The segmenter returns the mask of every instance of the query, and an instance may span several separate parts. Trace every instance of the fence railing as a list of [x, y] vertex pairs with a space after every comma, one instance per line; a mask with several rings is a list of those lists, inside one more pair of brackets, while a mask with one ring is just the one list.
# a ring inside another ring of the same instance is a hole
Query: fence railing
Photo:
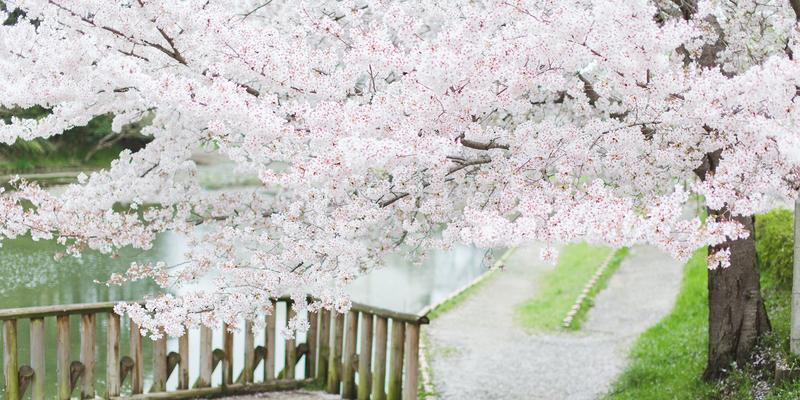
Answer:
[[[291, 390], [309, 386], [322, 387], [329, 393], [338, 393], [345, 399], [406, 400], [417, 399], [420, 326], [428, 323], [427, 316], [396, 312], [355, 303], [346, 315], [326, 310], [309, 315], [310, 328], [303, 343], [296, 343], [297, 339], [286, 339], [283, 354], [277, 354], [276, 340], [285, 340], [277, 333], [279, 324], [285, 324], [294, 313], [290, 299], [274, 299], [274, 305], [285, 303], [285, 318], [278, 322], [276, 311], [265, 317], [263, 344], [256, 346], [256, 335], [252, 321], [245, 321], [243, 328], [244, 339], [240, 349], [234, 347], [234, 333], [225, 325], [222, 330], [222, 349], [213, 347], [214, 330], [205, 326], [199, 329], [199, 347], [190, 355], [189, 334], [178, 338], [178, 352], [167, 352], [167, 339], [151, 340], [141, 336], [139, 328], [130, 320], [127, 330], [129, 349], [121, 349], [121, 317], [113, 312], [114, 303], [77, 304], [0, 310], [3, 342], [4, 399], [20, 400], [29, 394], [31, 399], [41, 400], [52, 396], [54, 384], [59, 400], [74, 398], [174, 399], [265, 391]], [[22, 320], [29, 320], [29, 361], [20, 360], [18, 345], [18, 322]], [[70, 316], [79, 316], [80, 352], [73, 356], [70, 348]], [[46, 319], [55, 319], [55, 354], [45, 342], [45, 323]], [[234, 371], [234, 354], [244, 356], [241, 371]], [[47, 367], [48, 357], [56, 356], [55, 379]], [[97, 338], [97, 322], [106, 324], [105, 338]], [[104, 362], [105, 378], [95, 375], [97, 362]], [[151, 366], [150, 385], [145, 389], [145, 364]], [[221, 381], [215, 385], [211, 377], [217, 368], [221, 368]], [[197, 379], [190, 383], [190, 365], [196, 363]], [[177, 373], [177, 387], [168, 388], [167, 381]], [[105, 346], [105, 360], [97, 360], [99, 346]], [[97, 389], [98, 381], [106, 386], [100, 394]], [[296, 370], [303, 358], [303, 371]], [[260, 365], [264, 374], [255, 375]], [[283, 362], [278, 364], [278, 356], [283, 357]], [[146, 344], [150, 351], [143, 352]]]

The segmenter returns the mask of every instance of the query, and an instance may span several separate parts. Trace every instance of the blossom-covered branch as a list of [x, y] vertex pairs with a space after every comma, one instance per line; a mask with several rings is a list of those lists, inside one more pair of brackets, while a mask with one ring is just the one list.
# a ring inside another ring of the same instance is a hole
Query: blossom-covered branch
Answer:
[[[109, 168], [84, 177], [57, 197], [27, 183], [3, 195], [0, 212], [5, 239], [26, 234], [60, 240], [74, 254], [88, 247], [109, 253], [125, 246], [148, 247], [159, 233], [173, 231], [190, 239], [185, 263], [175, 270], [138, 264], [112, 281], [152, 277], [175, 292], [124, 308], [144, 327], [157, 331], [185, 323], [233, 322], [271, 309], [269, 296], [292, 295], [299, 309], [347, 308], [344, 285], [378, 264], [402, 242], [422, 258], [427, 250], [465, 243], [483, 247], [510, 246], [536, 241], [552, 244], [580, 240], [619, 245], [648, 242], [685, 259], [697, 247], [748, 235], [737, 222], [720, 217], [701, 222], [682, 213], [690, 196], [701, 194], [709, 207], [744, 216], [766, 208], [773, 199], [795, 195], [797, 133], [800, 66], [791, 56], [798, 39], [795, 2], [706, 0], [697, 2], [599, 0], [390, 2], [366, 0], [326, 1], [175, 1], [15, 0], [6, 3], [25, 12], [16, 23], [0, 27], [0, 107], [45, 107], [50, 113], [39, 120], [15, 118], [0, 122], [0, 140], [5, 143], [57, 135], [98, 115], [114, 114], [113, 130], [148, 119], [142, 133], [154, 139], [139, 152], [124, 152]], [[261, 186], [234, 193], [205, 192], [199, 185], [192, 151], [215, 151], [235, 162], [237, 170], [258, 176]], [[693, 173], [711, 152], [720, 152], [720, 164], [702, 182]], [[704, 51], [724, 37], [725, 51]], [[211, 289], [196, 290], [193, 282], [209, 281]], [[711, 260], [725, 266], [724, 253]], [[719, 68], [697, 61], [711, 58]], [[308, 293], [321, 300], [308, 304]], [[542, 255], [554, 258], [553, 247]]]

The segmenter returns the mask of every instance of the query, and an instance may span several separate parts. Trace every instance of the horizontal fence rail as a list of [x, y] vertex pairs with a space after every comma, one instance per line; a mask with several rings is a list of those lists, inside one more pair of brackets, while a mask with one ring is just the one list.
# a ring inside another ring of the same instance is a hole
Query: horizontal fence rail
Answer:
[[[290, 298], [273, 299], [273, 313], [265, 316], [263, 333], [255, 332], [253, 320], [243, 322], [243, 341], [239, 347], [234, 345], [234, 333], [228, 325], [221, 326], [221, 348], [214, 348], [215, 331], [207, 326], [192, 331], [200, 337], [191, 358], [189, 333], [177, 339], [177, 351], [168, 351], [167, 338], [152, 340], [142, 336], [136, 324], [112, 312], [116, 302], [20, 308], [0, 310], [3, 341], [3, 398], [8, 400], [56, 398], [62, 400], [74, 398], [91, 399], [98, 397], [109, 399], [174, 399], [269, 391], [293, 390], [304, 387], [323, 387], [326, 392], [340, 394], [343, 399], [409, 400], [417, 399], [418, 391], [420, 327], [428, 322], [427, 316], [402, 313], [355, 303], [346, 314], [326, 310], [308, 314], [310, 328], [301, 344], [296, 338], [284, 339], [278, 332], [295, 313]], [[29, 360], [19, 360], [19, 321], [28, 326]], [[72, 353], [70, 336], [76, 325], [80, 340], [78, 355]], [[45, 325], [55, 322], [55, 343], [46, 343]], [[234, 355], [243, 360], [243, 368], [234, 372]], [[97, 323], [105, 324], [105, 337], [98, 338]], [[105, 376], [95, 375], [97, 364], [104, 368]], [[287, 312], [278, 320], [278, 304]], [[97, 360], [102, 345], [106, 359]], [[47, 366], [55, 357], [55, 372]], [[196, 379], [190, 383], [190, 370], [195, 371]], [[281, 354], [277, 354], [279, 341], [283, 341]], [[127, 340], [128, 348], [122, 348], [123, 338]], [[145, 377], [145, 364], [151, 372]], [[123, 321], [129, 329], [123, 332]], [[166, 384], [172, 378], [172, 387]]]

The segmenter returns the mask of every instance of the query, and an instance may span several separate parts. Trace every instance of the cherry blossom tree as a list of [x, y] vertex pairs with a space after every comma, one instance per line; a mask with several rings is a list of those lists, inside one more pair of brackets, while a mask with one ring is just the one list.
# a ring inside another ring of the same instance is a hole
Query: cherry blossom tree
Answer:
[[[269, 297], [290, 294], [299, 310], [290, 327], [304, 330], [306, 310], [348, 308], [344, 286], [392, 252], [403, 251], [420, 258], [429, 250], [464, 243], [488, 248], [545, 241], [544, 259], [554, 259], [558, 243], [581, 240], [618, 246], [648, 242], [684, 260], [698, 247], [709, 246], [711, 334], [707, 379], [721, 376], [732, 361], [744, 362], [759, 335], [770, 328], [760, 295], [752, 234], [752, 215], [798, 193], [798, 83], [796, 1], [782, 0], [560, 0], [410, 1], [360, 0], [322, 1], [7, 0], [8, 12], [22, 10], [16, 22], [0, 29], [0, 107], [45, 107], [49, 114], [36, 120], [13, 118], [0, 124], [1, 141], [50, 137], [104, 115], [114, 115], [114, 131], [146, 119], [151, 122], [141, 131], [153, 140], [141, 151], [121, 153], [108, 169], [82, 177], [58, 196], [20, 179], [0, 199], [0, 236], [58, 240], [73, 257], [88, 249], [111, 253], [122, 247], [148, 248], [159, 233], [171, 230], [190, 239], [183, 264], [142, 263], [110, 278], [110, 285], [147, 277], [157, 280], [166, 294], [118, 308], [154, 334], [181, 335], [187, 326], [236, 321], [272, 311]], [[203, 191], [191, 155], [198, 149], [220, 153], [234, 162], [238, 171], [259, 176], [261, 186], [237, 192]], [[697, 194], [711, 212], [705, 223], [683, 210]], [[211, 289], [192, 289], [198, 280], [211, 281]]]

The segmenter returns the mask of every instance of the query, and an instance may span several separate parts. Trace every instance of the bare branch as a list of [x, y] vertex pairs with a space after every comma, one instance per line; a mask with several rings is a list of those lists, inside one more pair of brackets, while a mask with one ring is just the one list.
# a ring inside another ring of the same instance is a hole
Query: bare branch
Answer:
[[509, 150], [509, 145], [507, 144], [496, 143], [494, 139], [493, 139], [488, 142], [481, 142], [465, 139], [463, 133], [459, 138], [461, 144], [465, 147], [477, 150], [481, 150], [500, 149]]
[[394, 197], [381, 202], [379, 204], [380, 207], [386, 207], [394, 203], [399, 200], [409, 196], [409, 193], [405, 192], [401, 193], [397, 193]]
[[471, 160], [467, 160], [463, 162], [458, 162], [459, 165], [453, 167], [449, 169], [446, 175], [450, 175], [460, 170], [470, 166], [491, 163], [492, 159], [488, 157], [482, 157], [477, 159]]

